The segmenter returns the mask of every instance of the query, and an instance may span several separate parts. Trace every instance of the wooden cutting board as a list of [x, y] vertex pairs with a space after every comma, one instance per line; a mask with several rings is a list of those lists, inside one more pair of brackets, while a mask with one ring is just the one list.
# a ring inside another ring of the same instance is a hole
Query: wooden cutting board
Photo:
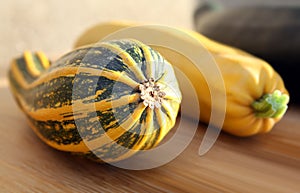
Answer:
[[219, 137], [216, 143], [210, 151], [202, 157], [197, 154], [205, 129], [205, 125], [199, 125], [198, 130], [191, 143], [183, 153], [171, 162], [161, 167], [149, 170], [139, 171], [125, 170], [106, 164], [100, 164], [65, 153], [57, 151], [45, 145], [32, 131], [27, 124], [24, 116], [17, 107], [5, 83], [1, 82], [0, 88], [0, 153], [1, 157], [0, 164], [0, 192], [48, 192], [152, 192], [261, 192], [300, 192], [300, 107], [291, 106], [282, 121], [277, 124], [271, 133], [248, 138], [239, 138], [223, 133]]

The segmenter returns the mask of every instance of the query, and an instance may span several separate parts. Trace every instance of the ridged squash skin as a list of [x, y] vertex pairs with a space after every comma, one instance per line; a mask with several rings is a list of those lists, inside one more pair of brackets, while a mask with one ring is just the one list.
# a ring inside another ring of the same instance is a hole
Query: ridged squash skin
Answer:
[[[51, 64], [45, 55], [41, 52], [35, 53], [25, 52], [23, 56], [12, 61], [9, 76], [10, 87], [15, 98], [20, 107], [25, 114], [32, 129], [48, 145], [59, 150], [71, 152], [99, 161], [113, 162], [122, 160], [134, 155], [137, 151], [152, 148], [159, 143], [174, 125], [181, 101], [181, 95], [172, 66], [157, 52], [140, 42], [132, 39], [123, 39], [125, 40], [108, 41], [92, 47], [84, 47], [76, 49], [66, 54]], [[154, 105], [146, 104], [143, 98], [148, 91], [141, 90], [151, 83], [155, 84], [154, 91], [147, 87], [153, 96], [164, 93]]]
[[[225, 118], [222, 130], [236, 136], [251, 136], [256, 134], [269, 132], [282, 117], [287, 107], [289, 97], [283, 81], [279, 74], [266, 62], [243, 51], [214, 41], [194, 31], [185, 29], [176, 28], [188, 36], [193, 37], [194, 41], [187, 40], [185, 44], [180, 46], [192, 47], [193, 44], [202, 44], [211, 54], [220, 70], [223, 77], [226, 91], [226, 108], [216, 107], [217, 111], [225, 111]], [[160, 53], [173, 65], [182, 71], [189, 78], [197, 93], [198, 97], [200, 112], [200, 120], [208, 124], [211, 117], [212, 107], [211, 94], [210, 89], [207, 83], [209, 78], [214, 75], [204, 76], [187, 57], [176, 51], [163, 46], [155, 45], [149, 45]], [[136, 23], [118, 21], [116, 22], [101, 23], [89, 29], [80, 36], [76, 42], [74, 47], [79, 47], [88, 44], [92, 44], [99, 41], [106, 36], [121, 29], [138, 26], [141, 28], [147, 28], [147, 25], [144, 26]], [[282, 102], [281, 116], [258, 116], [261, 112], [253, 107], [253, 103], [257, 102], [265, 96], [271, 95], [278, 90], [283, 96], [283, 98], [275, 101], [280, 101], [277, 105]], [[185, 38], [171, 32], [167, 33], [158, 28], [153, 30], [160, 31], [162, 40], [167, 36], [171, 36], [175, 38]], [[183, 100], [190, 101], [190, 92], [183, 92]], [[216, 83], [215, 85], [212, 85], [214, 92], [221, 92]], [[196, 49], [194, 54], [201, 54]], [[194, 114], [190, 114], [189, 116], [196, 118]], [[181, 83], [179, 78], [179, 84]], [[184, 85], [179, 86], [184, 87]]]
[[[228, 9], [222, 8], [222, 3], [220, 2], [215, 5], [221, 5], [219, 10], [213, 9], [217, 6], [212, 6], [211, 1], [207, 1], [198, 7], [194, 14], [194, 26], [197, 31], [202, 34], [217, 41], [242, 49], [267, 61], [283, 78], [291, 96], [291, 102], [300, 104], [300, 96], [299, 87], [297, 83], [300, 82], [299, 75], [300, 71], [298, 66], [300, 43], [299, 29], [300, 23], [300, 6], [285, 6], [281, 5], [275, 6], [262, 5], [250, 6], [235, 6]], [[273, 19], [275, 15], [277, 19]]]

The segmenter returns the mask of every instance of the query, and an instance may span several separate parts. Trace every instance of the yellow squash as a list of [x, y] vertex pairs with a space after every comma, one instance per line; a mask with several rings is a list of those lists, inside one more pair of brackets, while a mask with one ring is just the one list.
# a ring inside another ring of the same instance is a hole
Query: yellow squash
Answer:
[[[249, 136], [261, 133], [269, 132], [273, 127], [283, 116], [287, 109], [287, 104], [289, 100], [289, 95], [280, 76], [268, 63], [241, 50], [237, 49], [215, 42], [196, 32], [189, 30], [178, 28], [178, 31], [193, 37], [195, 41], [192, 41], [171, 31], [167, 33], [159, 28], [149, 28], [149, 34], [153, 30], [160, 34], [162, 41], [166, 38], [171, 36], [177, 38], [184, 39], [185, 44], [179, 45], [188, 48], [192, 48], [194, 44], [202, 44], [212, 55], [220, 70], [224, 80], [226, 91], [226, 109], [216, 107], [215, 111], [226, 111], [224, 123], [222, 129], [225, 131], [237, 136]], [[199, 102], [200, 112], [200, 120], [207, 124], [210, 120], [212, 109], [211, 93], [207, 83], [209, 78], [215, 76], [212, 74], [204, 77], [187, 57], [172, 49], [163, 46], [155, 45], [149, 45], [165, 57], [171, 64], [180, 69], [190, 80], [196, 90]], [[138, 26], [137, 24], [126, 22], [110, 22], [97, 25], [88, 30], [81, 35], [75, 44], [76, 48], [87, 44], [91, 44], [99, 41], [108, 35], [121, 29]], [[191, 96], [189, 92], [183, 92], [183, 100], [190, 101]], [[178, 76], [180, 88], [184, 87], [181, 83], [180, 76]], [[216, 86], [213, 90], [218, 93], [217, 82]], [[195, 50], [194, 54], [202, 54]], [[147, 26], [139, 26], [142, 28], [147, 28]], [[194, 117], [194, 114], [188, 115]]]

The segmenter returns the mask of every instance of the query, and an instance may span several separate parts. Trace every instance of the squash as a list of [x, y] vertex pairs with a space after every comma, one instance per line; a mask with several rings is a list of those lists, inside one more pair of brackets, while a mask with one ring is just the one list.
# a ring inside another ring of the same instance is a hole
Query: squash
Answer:
[[157, 52], [140, 42], [132, 39], [123, 39], [112, 41], [103, 42], [92, 47], [85, 47], [76, 49], [66, 54], [50, 65], [49, 59], [42, 53], [25, 52], [23, 56], [13, 60], [9, 73], [9, 81], [12, 92], [18, 104], [26, 116], [32, 129], [48, 145], [59, 150], [71, 152], [99, 161], [114, 162], [128, 158], [140, 150], [150, 149], [158, 144], [170, 130], [174, 126], [181, 100], [181, 94], [172, 66]]
[[297, 83], [300, 81], [299, 76], [300, 71], [298, 67], [300, 44], [300, 7], [292, 6], [252, 6], [242, 7], [236, 6], [231, 8], [217, 9], [213, 8], [210, 2], [208, 2], [200, 5], [194, 14], [195, 29], [204, 35], [215, 40], [244, 50], [252, 54], [265, 60], [273, 66], [276, 71], [280, 73], [286, 84], [291, 96], [291, 102], [296, 103], [300, 103], [300, 94]]
[[[193, 62], [186, 56], [176, 51], [176, 49], [158, 45], [149, 45], [154, 49], [160, 53], [173, 65], [186, 75], [196, 90], [199, 103], [200, 112], [200, 120], [205, 123], [210, 123], [212, 110], [221, 115], [224, 110], [226, 113], [222, 130], [236, 136], [250, 136], [271, 131], [273, 127], [283, 116], [287, 109], [287, 104], [289, 100], [289, 96], [282, 79], [278, 73], [266, 62], [244, 51], [218, 43], [194, 31], [178, 28], [175, 30], [164, 31], [160, 26], [156, 27], [137, 24], [130, 22], [114, 21], [96, 25], [87, 30], [78, 38], [75, 44], [75, 48], [100, 41], [109, 34], [114, 33], [112, 37], [122, 38], [122, 31], [116, 32], [119, 29], [124, 29], [124, 36], [128, 36], [130, 32], [136, 36], [130, 38], [143, 39], [146, 33], [159, 37], [163, 42], [165, 39], [177, 41], [181, 40], [185, 43], [177, 46], [183, 46], [188, 50], [193, 50], [195, 55], [200, 54], [199, 50], [195, 50], [195, 45], [201, 44], [208, 49], [214, 58], [219, 68], [224, 80], [226, 91], [226, 105], [225, 109], [221, 106], [216, 106], [212, 109], [212, 90], [217, 96], [222, 96], [222, 90], [218, 86], [222, 84], [217, 82], [209, 89], [208, 82], [214, 82], [214, 77], [211, 73], [205, 76], [198, 70]], [[192, 101], [190, 92], [183, 92], [183, 100], [188, 101]], [[184, 87], [181, 83], [180, 76], [176, 76], [178, 77], [180, 88]], [[187, 116], [197, 119], [193, 113]], [[190, 36], [194, 38], [185, 38], [185, 36]], [[196, 104], [190, 103], [190, 107]], [[211, 123], [217, 125], [213, 122]]]

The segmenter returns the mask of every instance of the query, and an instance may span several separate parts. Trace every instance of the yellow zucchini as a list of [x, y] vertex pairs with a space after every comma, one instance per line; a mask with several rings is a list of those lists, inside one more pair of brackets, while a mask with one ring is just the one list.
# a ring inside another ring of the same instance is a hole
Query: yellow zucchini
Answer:
[[[149, 34], [154, 31], [159, 33], [162, 40], [172, 36], [186, 40], [186, 44], [182, 45], [188, 48], [195, 44], [202, 44], [212, 55], [221, 71], [224, 81], [226, 89], [226, 114], [223, 126], [223, 130], [237, 136], [249, 136], [261, 133], [269, 132], [273, 127], [283, 116], [287, 108], [287, 104], [289, 100], [289, 95], [280, 76], [268, 63], [241, 50], [218, 43], [196, 32], [189, 30], [177, 28], [178, 31], [193, 37], [195, 41], [190, 41], [183, 37], [181, 37], [171, 31], [167, 33], [159, 28], [154, 28], [132, 23], [124, 22], [110, 22], [98, 24], [89, 29], [81, 35], [75, 43], [75, 47], [79, 47], [87, 44], [91, 44], [99, 41], [105, 37], [118, 30], [136, 26], [149, 30]], [[182, 71], [191, 81], [197, 93], [199, 102], [200, 113], [200, 120], [206, 123], [209, 123], [212, 110], [211, 101], [211, 95], [206, 78], [214, 75], [203, 76], [188, 58], [172, 49], [163, 46], [155, 45], [149, 45], [160, 53], [173, 65]], [[186, 92], [183, 95], [183, 100], [189, 101], [190, 93]], [[220, 108], [215, 110], [223, 111], [224, 109]], [[194, 50], [195, 54], [201, 54]], [[218, 87], [213, 90], [218, 91]]]

